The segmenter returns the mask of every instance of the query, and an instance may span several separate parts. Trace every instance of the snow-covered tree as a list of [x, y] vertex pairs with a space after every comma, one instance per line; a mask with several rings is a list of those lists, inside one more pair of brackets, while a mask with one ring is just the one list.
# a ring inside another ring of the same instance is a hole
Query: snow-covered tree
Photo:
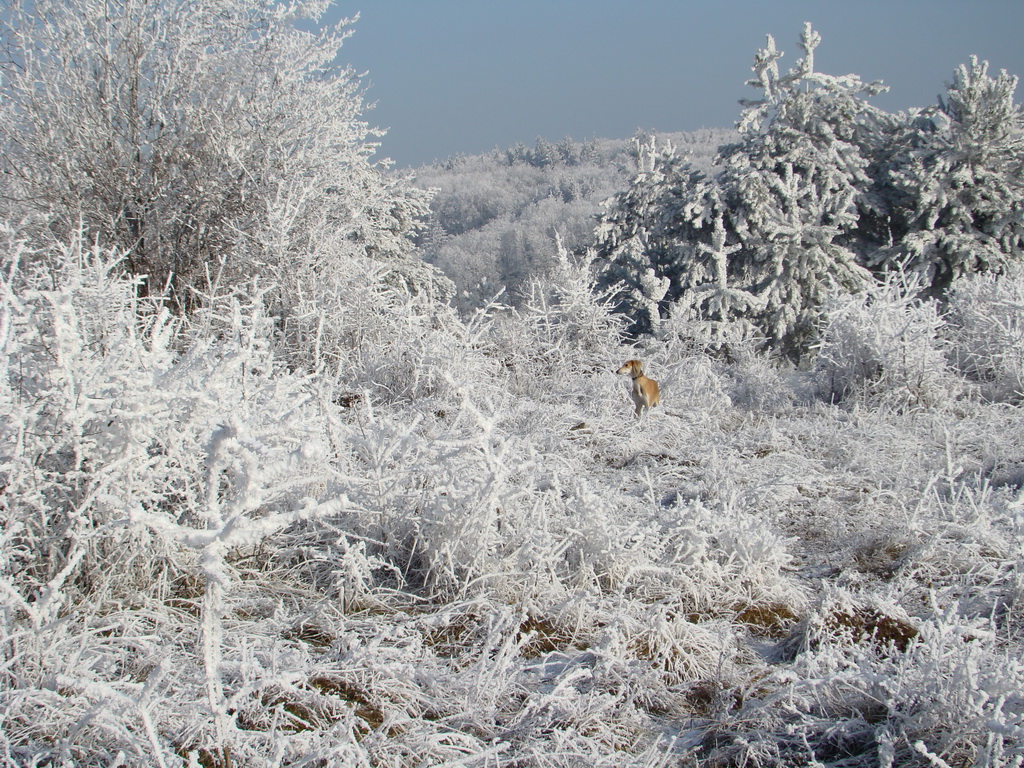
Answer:
[[638, 135], [633, 142], [639, 170], [629, 187], [609, 201], [596, 231], [597, 253], [602, 262], [598, 284], [603, 289], [612, 290], [618, 309], [631, 318], [630, 334], [651, 333], [672, 304], [688, 289], [717, 279], [714, 265], [700, 248], [698, 231], [714, 214], [714, 188], [702, 173], [691, 167], [671, 144], [659, 145], [654, 137]]
[[940, 296], [957, 277], [976, 272], [1003, 271], [1010, 262], [1021, 260], [1024, 250], [1024, 122], [1013, 97], [1018, 80], [1004, 71], [994, 78], [988, 74], [988, 64], [973, 57], [969, 65], [960, 65], [938, 106], [911, 113], [895, 128], [877, 178], [879, 187], [888, 207], [886, 211], [891, 240], [874, 254], [874, 265], [883, 267], [894, 264], [921, 273], [927, 290]]
[[821, 38], [807, 23], [800, 39], [803, 56], [787, 74], [780, 77], [776, 61], [781, 57], [771, 37], [755, 59], [753, 84], [762, 90], [762, 98], [748, 103], [740, 121], [741, 141], [723, 149], [721, 157], [724, 169], [719, 181], [727, 192], [729, 221], [743, 247], [738, 255], [749, 290], [761, 300], [760, 325], [771, 340], [793, 352], [799, 351], [812, 331], [821, 304], [832, 289], [856, 290], [868, 284], [869, 276], [850, 246], [851, 233], [858, 220], [857, 201], [869, 184], [867, 151], [873, 139], [879, 114], [864, 99], [883, 90], [879, 83], [864, 83], [857, 75], [831, 76], [815, 71], [814, 55]]
[[187, 309], [196, 299], [189, 289], [260, 273], [281, 288], [283, 305], [330, 276], [331, 263], [362, 256], [387, 264], [392, 281], [420, 287], [433, 283], [433, 273], [413, 257], [409, 234], [426, 208], [426, 195], [391, 177], [373, 160], [375, 132], [361, 119], [363, 103], [357, 74], [334, 63], [348, 31], [349, 20], [323, 31], [308, 31], [330, 5], [329, 0], [300, 0], [285, 5], [269, 0], [218, 0], [212, 3], [85, 0], [12, 0], [0, 16], [0, 148], [0, 204], [4, 218], [27, 223], [23, 232], [39, 241], [67, 242], [79, 234], [126, 253], [126, 266], [145, 279], [144, 290], [154, 295], [165, 291], [177, 307]]
[[[775, 347], [799, 355], [814, 327], [820, 306], [831, 289], [856, 290], [870, 279], [852, 246], [860, 198], [869, 188], [868, 157], [882, 114], [868, 105], [865, 98], [880, 92], [882, 85], [864, 83], [857, 75], [831, 76], [815, 71], [813, 55], [821, 37], [807, 24], [800, 41], [804, 56], [783, 76], [777, 64], [781, 54], [771, 37], [755, 58], [753, 85], [762, 91], [761, 99], [747, 101], [739, 123], [740, 141], [720, 148], [718, 173], [708, 179], [666, 153], [647, 152], [647, 166], [628, 191], [617, 197], [597, 232], [601, 253], [608, 261], [605, 280], [629, 285], [650, 269], [670, 282], [662, 312], [679, 300], [718, 321], [737, 316], [750, 318]], [[642, 258], [632, 255], [622, 246], [636, 237], [647, 244]], [[627, 298], [626, 312], [636, 309]], [[638, 322], [636, 330], [649, 330]]]

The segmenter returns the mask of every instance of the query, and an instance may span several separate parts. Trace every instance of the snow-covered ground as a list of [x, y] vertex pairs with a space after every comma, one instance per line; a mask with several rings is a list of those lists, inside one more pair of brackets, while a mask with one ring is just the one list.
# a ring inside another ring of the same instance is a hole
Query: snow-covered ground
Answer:
[[[255, 302], [230, 299], [186, 325], [147, 309], [102, 252], [78, 253], [61, 275], [25, 273], [4, 283], [2, 606], [2, 759], [17, 765], [659, 766], [664, 765], [1020, 765], [1024, 691], [1022, 583], [1024, 576], [1024, 418], [1012, 398], [983, 398], [977, 373], [918, 352], [974, 343], [973, 363], [997, 377], [976, 343], [981, 321], [951, 321], [925, 338], [904, 333], [931, 310], [893, 298], [858, 316], [849, 300], [832, 308], [845, 333], [826, 332], [819, 361], [801, 371], [777, 365], [743, 345], [707, 348], [698, 323], [675, 321], [639, 347], [620, 345], [616, 321], [590, 296], [587, 273], [569, 260], [516, 311], [494, 308], [466, 322], [409, 301], [365, 343], [337, 349], [333, 365], [309, 374], [274, 361], [271, 326]], [[661, 387], [663, 406], [634, 419], [626, 379], [612, 373], [628, 357], [640, 357]], [[965, 293], [978, 316], [995, 317], [991, 285], [979, 279]]]

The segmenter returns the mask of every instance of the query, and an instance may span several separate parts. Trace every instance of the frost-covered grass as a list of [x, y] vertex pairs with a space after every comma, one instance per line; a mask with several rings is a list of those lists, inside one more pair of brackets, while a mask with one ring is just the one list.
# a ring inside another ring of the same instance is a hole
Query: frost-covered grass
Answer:
[[[844, 331], [824, 335], [828, 352], [811, 371], [786, 370], [742, 347], [712, 356], [676, 335], [629, 349], [618, 342], [616, 321], [590, 296], [586, 273], [562, 254], [557, 273], [514, 312], [496, 307], [465, 323], [397, 296], [376, 325], [340, 313], [320, 369], [304, 370], [275, 351], [278, 334], [253, 291], [222, 297], [186, 324], [138, 300], [111, 253], [69, 245], [60, 274], [36, 272], [15, 243], [6, 247], [0, 337], [4, 347], [0, 416], [0, 642], [0, 756], [17, 765], [663, 766], [668, 765], [1019, 766], [1024, 758], [1024, 612], [1024, 421], [1004, 368], [983, 376], [950, 351], [967, 338], [972, 361], [1011, 359], [1009, 349], [981, 348], [982, 298], [969, 302], [980, 318], [939, 323], [893, 294], [837, 305]], [[663, 407], [635, 420], [618, 364], [637, 355], [662, 386]], [[914, 331], [916, 357], [897, 355], [895, 317]], [[906, 397], [922, 381], [941, 396]], [[963, 295], [992, 292], [984, 282]]]

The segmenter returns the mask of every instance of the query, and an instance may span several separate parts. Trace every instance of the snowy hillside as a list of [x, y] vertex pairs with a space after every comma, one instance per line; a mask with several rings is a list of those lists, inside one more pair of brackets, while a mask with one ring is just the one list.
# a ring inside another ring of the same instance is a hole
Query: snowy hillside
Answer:
[[734, 130], [710, 129], [695, 132], [649, 135], [642, 132], [632, 139], [576, 141], [567, 138], [555, 144], [538, 138], [533, 148], [522, 145], [477, 156], [459, 156], [442, 163], [423, 167], [414, 171], [414, 183], [422, 189], [434, 191], [426, 233], [419, 238], [423, 258], [441, 269], [457, 286], [456, 304], [465, 311], [479, 308], [504, 289], [508, 303], [518, 304], [530, 277], [554, 267], [556, 234], [570, 251], [581, 252], [593, 243], [596, 224], [606, 202], [629, 184], [638, 171], [638, 148], [653, 139], [662, 145], [671, 144], [687, 160], [709, 172], [719, 146], [735, 139]]

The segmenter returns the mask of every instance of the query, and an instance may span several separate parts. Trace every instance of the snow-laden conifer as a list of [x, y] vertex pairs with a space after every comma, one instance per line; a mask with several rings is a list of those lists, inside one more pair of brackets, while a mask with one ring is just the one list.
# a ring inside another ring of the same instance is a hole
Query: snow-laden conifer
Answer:
[[672, 304], [689, 288], [707, 283], [718, 283], [717, 263], [699, 250], [694, 230], [712, 220], [714, 188], [700, 172], [690, 167], [670, 143], [659, 146], [655, 137], [638, 137], [634, 139], [639, 170], [628, 188], [610, 200], [595, 232], [597, 254], [601, 261], [598, 285], [603, 289], [613, 291], [618, 310], [629, 317], [632, 334], [653, 332]]
[[[735, 317], [748, 318], [774, 346], [798, 357], [806, 347], [822, 302], [832, 289], [853, 290], [864, 287], [870, 278], [851, 246], [852, 232], [858, 220], [857, 202], [870, 186], [866, 170], [878, 112], [865, 99], [883, 89], [878, 83], [864, 83], [857, 75], [829, 76], [815, 70], [814, 53], [821, 38], [807, 25], [800, 40], [804, 55], [788, 73], [780, 74], [778, 61], [782, 55], [771, 38], [755, 58], [753, 86], [761, 90], [761, 99], [747, 101], [739, 123], [740, 141], [720, 148], [718, 173], [707, 179], [669, 154], [649, 152], [648, 168], [636, 178], [630, 190], [618, 196], [597, 232], [601, 254], [608, 260], [604, 281], [623, 285], [623, 311], [640, 316], [650, 303], [641, 286], [647, 268], [670, 282], [659, 309], [663, 315], [676, 300], [700, 312], [707, 320], [724, 321]], [[648, 319], [635, 325], [637, 331], [651, 331], [652, 324]]]
[[878, 183], [889, 213], [889, 239], [872, 258], [876, 267], [897, 263], [922, 275], [924, 287], [931, 295], [942, 295], [957, 277], [977, 272], [1001, 272], [1024, 255], [1024, 181], [1024, 142], [1020, 109], [1013, 99], [1018, 80], [1004, 71], [994, 77], [988, 74], [988, 63], [973, 57], [969, 64], [960, 65], [937, 106], [907, 114], [887, 142], [887, 150], [878, 172]]

